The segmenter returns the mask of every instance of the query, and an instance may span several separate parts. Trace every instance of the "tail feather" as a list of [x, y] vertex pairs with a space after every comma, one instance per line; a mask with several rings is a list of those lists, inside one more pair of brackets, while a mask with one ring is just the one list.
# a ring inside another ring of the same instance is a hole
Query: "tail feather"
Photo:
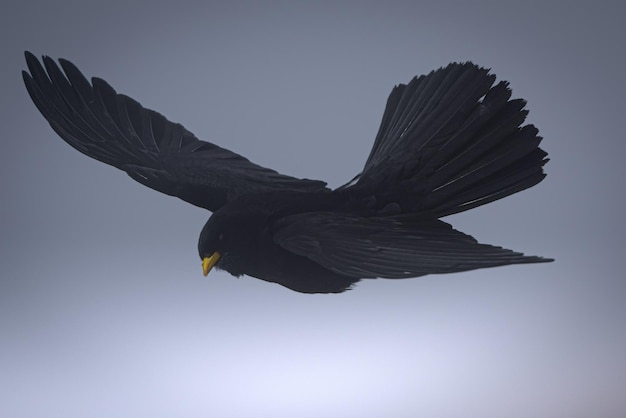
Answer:
[[542, 180], [545, 176], [541, 168], [545, 161], [546, 153], [538, 147], [540, 139], [536, 136], [537, 130], [532, 126], [528, 125], [509, 136], [507, 144], [498, 144], [492, 149], [473, 160], [459, 172], [437, 187], [421, 202], [423, 209], [436, 214], [440, 217], [463, 211], [501, 198], [533, 186]]
[[358, 181], [345, 186], [354, 192], [375, 196], [376, 207], [383, 208], [390, 203], [398, 204], [403, 211], [428, 212], [439, 217], [463, 211], [501, 198], [535, 185], [545, 177], [542, 167], [547, 161], [545, 152], [539, 148], [541, 138], [533, 125], [521, 126], [526, 118], [525, 101], [520, 99], [512, 100], [508, 83], [502, 81], [495, 85], [495, 76], [471, 63], [453, 64], [413, 80], [407, 85], [399, 85], [391, 92], [375, 143]]

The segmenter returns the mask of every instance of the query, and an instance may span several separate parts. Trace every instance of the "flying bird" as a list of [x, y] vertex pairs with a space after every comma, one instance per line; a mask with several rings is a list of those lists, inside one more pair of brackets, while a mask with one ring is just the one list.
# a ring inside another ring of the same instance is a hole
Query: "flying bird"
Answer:
[[508, 82], [500, 81], [488, 70], [470, 62], [453, 63], [392, 88], [373, 147], [361, 171], [353, 180], [332, 191], [323, 181], [295, 178], [258, 165], [244, 157], [212, 143], [201, 140], [183, 126], [117, 92], [104, 80], [93, 77], [90, 82], [72, 62], [43, 57], [41, 62], [31, 53], [25, 52], [29, 72], [23, 71], [23, 78], [30, 97], [55, 132], [71, 146], [88, 156], [122, 170], [139, 183], [213, 212], [200, 233], [198, 249], [205, 277], [214, 268], [225, 270], [235, 276], [247, 275], [303, 293], [340, 293], [364, 278], [407, 278], [515, 264], [553, 261], [478, 242], [472, 237], [458, 231], [440, 218], [492, 202], [531, 187], [543, 180], [547, 154], [539, 147], [541, 139], [534, 125], [523, 125], [527, 114], [524, 99], [512, 99]]

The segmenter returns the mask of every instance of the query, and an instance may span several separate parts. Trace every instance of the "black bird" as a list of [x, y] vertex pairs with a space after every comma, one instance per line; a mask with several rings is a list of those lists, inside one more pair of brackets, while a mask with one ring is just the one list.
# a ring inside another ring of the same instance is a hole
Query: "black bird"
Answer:
[[364, 278], [407, 278], [436, 273], [449, 273], [503, 265], [553, 261], [477, 242], [474, 238], [453, 229], [439, 218], [492, 202], [537, 184], [545, 177], [542, 167], [549, 159], [539, 146], [541, 139], [535, 126], [523, 124], [527, 113], [524, 99], [512, 100], [507, 81], [494, 84], [496, 76], [470, 62], [454, 63], [392, 88], [373, 147], [361, 173], [345, 185], [330, 191], [322, 181], [294, 178], [252, 163], [248, 159], [209, 142], [199, 140], [191, 132], [115, 90], [101, 78], [92, 78], [90, 83], [70, 61], [59, 59], [60, 67], [50, 58], [43, 56], [43, 66], [33, 54], [25, 52], [29, 72], [23, 72], [24, 82], [32, 100], [57, 134], [79, 152], [125, 171], [130, 177], [146, 186], [214, 212], [201, 231], [198, 248], [205, 276], [214, 267], [223, 269], [235, 276], [248, 275], [304, 293], [339, 293]]

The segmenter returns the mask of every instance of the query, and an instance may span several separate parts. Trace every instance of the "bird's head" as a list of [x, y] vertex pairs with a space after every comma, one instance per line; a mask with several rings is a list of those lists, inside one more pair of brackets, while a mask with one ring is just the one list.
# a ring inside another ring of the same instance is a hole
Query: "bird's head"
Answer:
[[230, 210], [227, 208], [216, 211], [208, 220], [201, 231], [198, 243], [198, 250], [202, 263], [203, 273], [206, 277], [214, 266], [228, 271], [232, 274], [238, 276], [244, 273], [239, 267], [237, 261], [242, 255], [259, 251], [255, 245], [259, 229], [262, 224], [253, 211]]
[[219, 220], [219, 216], [212, 215], [208, 220], [201, 231], [198, 243], [198, 249], [199, 255], [202, 261], [202, 267], [204, 276], [207, 276], [213, 267], [217, 265], [220, 260], [226, 252], [228, 247], [225, 233], [223, 225]]

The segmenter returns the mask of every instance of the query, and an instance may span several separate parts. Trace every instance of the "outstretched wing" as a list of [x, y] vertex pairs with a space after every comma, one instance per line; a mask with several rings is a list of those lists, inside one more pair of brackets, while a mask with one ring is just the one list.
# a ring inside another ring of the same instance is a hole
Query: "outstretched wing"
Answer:
[[546, 262], [553, 260], [535, 256], [528, 256], [503, 248], [479, 243], [472, 237], [455, 230], [449, 224], [436, 219], [424, 219], [414, 215], [401, 215], [389, 217], [363, 217], [327, 212], [315, 212], [293, 215], [280, 219], [275, 224], [274, 240], [286, 250], [313, 260], [333, 272], [351, 277], [366, 278], [406, 278], [439, 273], [449, 273], [512, 264]]
[[270, 190], [285, 190], [318, 191], [325, 188], [325, 182], [290, 177], [252, 163], [242, 156], [211, 143], [199, 140], [181, 125], [170, 121], [160, 114], [144, 107], [132, 98], [116, 93], [114, 89], [102, 79], [94, 78], [89, 82], [73, 64], [66, 60], [59, 60], [61, 68], [49, 57], [43, 57], [44, 68], [34, 55], [26, 51], [26, 60], [30, 73], [23, 72], [24, 81], [31, 98], [57, 134], [73, 147], [86, 155], [122, 170], [135, 180], [151, 188], [166, 194], [178, 197], [192, 204], [214, 211], [236, 197], [246, 193]]

